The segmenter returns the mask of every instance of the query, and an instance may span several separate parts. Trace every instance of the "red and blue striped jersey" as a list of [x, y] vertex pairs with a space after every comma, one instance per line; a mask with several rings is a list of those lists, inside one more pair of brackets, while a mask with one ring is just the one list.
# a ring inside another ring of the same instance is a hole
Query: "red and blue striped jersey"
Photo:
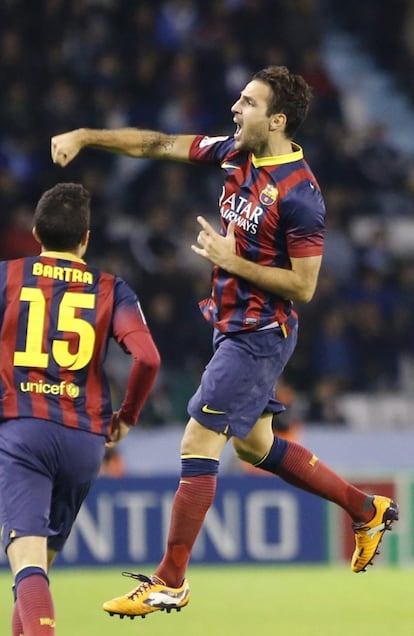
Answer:
[[[325, 207], [319, 185], [305, 160], [300, 146], [293, 144], [292, 153], [276, 157], [256, 158], [253, 154], [234, 150], [234, 137], [210, 137], [196, 136], [191, 147], [189, 157], [191, 161], [220, 165], [227, 175], [218, 202], [221, 219], [221, 233], [225, 235], [229, 221], [235, 220], [236, 251], [239, 256], [265, 266], [291, 269], [290, 259], [322, 255], [325, 229]], [[212, 289], [211, 296], [199, 304], [206, 319], [221, 332], [236, 332], [244, 330], [257, 330], [277, 321], [283, 325], [292, 314], [292, 302], [262, 289], [215, 266], [212, 273]]]
[[0, 420], [27, 417], [52, 420], [64, 425], [106, 435], [112, 416], [112, 409], [109, 384], [103, 366], [111, 336], [123, 347], [123, 340], [135, 332], [145, 341], [149, 333], [135, 293], [122, 279], [94, 268], [72, 255], [53, 252], [45, 252], [38, 256], [0, 262]]

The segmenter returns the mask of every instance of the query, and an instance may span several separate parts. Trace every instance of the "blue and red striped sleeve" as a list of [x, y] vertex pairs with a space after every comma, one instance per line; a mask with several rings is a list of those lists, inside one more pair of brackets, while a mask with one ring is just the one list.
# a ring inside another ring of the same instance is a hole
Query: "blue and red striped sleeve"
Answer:
[[281, 198], [280, 209], [280, 217], [286, 228], [287, 249], [289, 257], [300, 258], [315, 256], [321, 256], [323, 252], [325, 229], [325, 208], [319, 188], [307, 178], [291, 189], [285, 197]]
[[215, 164], [219, 164], [229, 157], [234, 150], [234, 138], [227, 136], [218, 136], [212, 137], [200, 135], [197, 135], [193, 141], [190, 149], [189, 156], [190, 161]]

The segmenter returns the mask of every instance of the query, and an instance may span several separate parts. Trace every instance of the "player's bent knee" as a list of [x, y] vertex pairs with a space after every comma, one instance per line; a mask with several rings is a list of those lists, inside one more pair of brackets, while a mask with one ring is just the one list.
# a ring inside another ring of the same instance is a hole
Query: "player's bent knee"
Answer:
[[194, 418], [190, 418], [185, 430], [181, 443], [181, 456], [192, 455], [199, 455], [201, 456], [219, 458], [222, 450], [228, 440], [225, 435], [207, 428], [198, 422]]
[[248, 463], [254, 464], [260, 461], [265, 453], [260, 454], [254, 449], [253, 449], [245, 442], [234, 437], [232, 441], [234, 449], [239, 459]]

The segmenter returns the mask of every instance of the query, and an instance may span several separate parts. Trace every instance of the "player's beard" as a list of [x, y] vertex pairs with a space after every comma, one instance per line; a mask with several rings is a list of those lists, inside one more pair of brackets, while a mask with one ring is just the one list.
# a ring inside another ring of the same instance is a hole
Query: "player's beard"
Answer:
[[266, 156], [266, 149], [268, 146], [268, 135], [261, 130], [256, 130], [246, 131], [242, 126], [240, 136], [235, 139], [235, 149], [246, 152], [252, 152], [256, 156]]

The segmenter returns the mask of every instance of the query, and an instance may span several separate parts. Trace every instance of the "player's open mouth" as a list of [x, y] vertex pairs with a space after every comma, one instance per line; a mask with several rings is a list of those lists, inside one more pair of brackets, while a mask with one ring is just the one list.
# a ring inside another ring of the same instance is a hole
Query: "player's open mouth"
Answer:
[[240, 137], [242, 129], [240, 125], [238, 124], [236, 124], [236, 129], [234, 134], [234, 138], [237, 139]]

